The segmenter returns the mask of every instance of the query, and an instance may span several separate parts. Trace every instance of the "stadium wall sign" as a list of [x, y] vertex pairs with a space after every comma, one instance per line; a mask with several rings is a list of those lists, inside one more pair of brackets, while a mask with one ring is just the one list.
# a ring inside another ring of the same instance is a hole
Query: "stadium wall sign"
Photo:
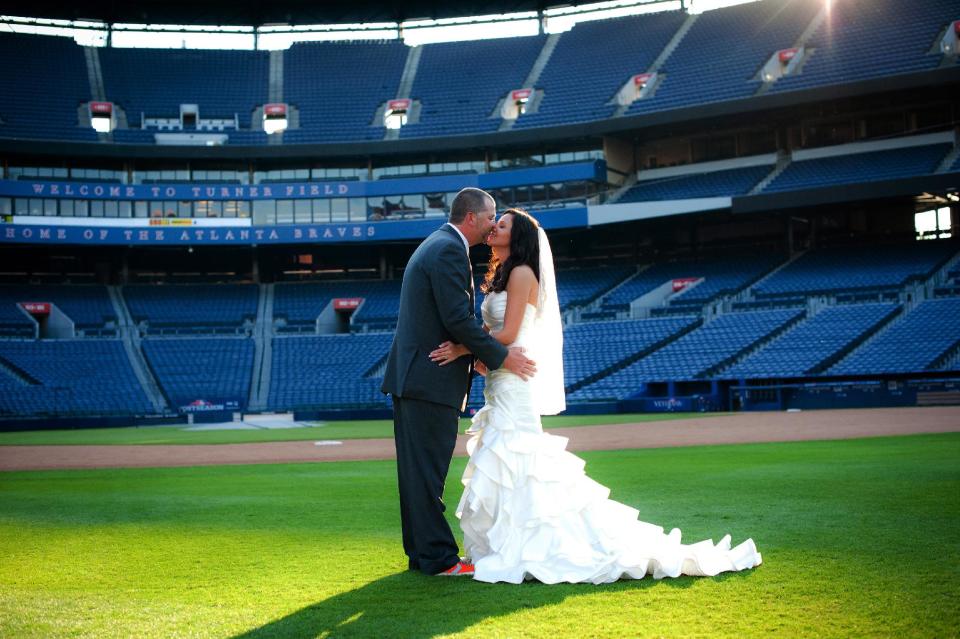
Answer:
[[[158, 226], [134, 225], [148, 220], [127, 220], [128, 226], [102, 225], [86, 219], [87, 224], [55, 224], [22, 223], [18, 216], [12, 216], [12, 223], [0, 223], [0, 243], [39, 244], [161, 246], [291, 244], [376, 242], [395, 240], [414, 240], [424, 238], [446, 221], [442, 218], [431, 218], [414, 220], [332, 224], [249, 226], [249, 220], [238, 221], [237, 226]], [[585, 227], [588, 219], [586, 206], [537, 212], [537, 216], [546, 229]]]
[[67, 198], [158, 201], [163, 200], [254, 200], [370, 197], [427, 193], [454, 192], [469, 186], [488, 189], [579, 180], [605, 181], [606, 167], [602, 160], [561, 165], [501, 171], [483, 174], [440, 175], [411, 178], [362, 181], [291, 183], [277, 183], [253, 185], [225, 184], [151, 184], [129, 185], [57, 181], [53, 180], [0, 180], [0, 196], [11, 197]]

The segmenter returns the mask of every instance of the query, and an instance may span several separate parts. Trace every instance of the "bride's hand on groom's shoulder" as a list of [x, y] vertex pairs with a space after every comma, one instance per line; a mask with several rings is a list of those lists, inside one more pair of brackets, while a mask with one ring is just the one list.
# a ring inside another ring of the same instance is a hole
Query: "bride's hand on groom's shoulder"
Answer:
[[469, 351], [463, 344], [456, 344], [450, 341], [445, 341], [429, 354], [429, 358], [434, 362], [442, 366], [450, 363], [469, 353]]

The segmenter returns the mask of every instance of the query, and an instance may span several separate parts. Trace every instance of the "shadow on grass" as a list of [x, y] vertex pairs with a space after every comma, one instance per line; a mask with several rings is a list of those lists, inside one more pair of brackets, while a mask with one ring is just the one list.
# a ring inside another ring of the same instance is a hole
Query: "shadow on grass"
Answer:
[[414, 572], [403, 572], [387, 576], [304, 608], [267, 624], [238, 635], [233, 639], [262, 639], [284, 637], [366, 637], [401, 636], [407, 638], [425, 638], [456, 633], [485, 620], [496, 624], [495, 618], [522, 611], [560, 603], [569, 596], [597, 595], [660, 586], [688, 588], [696, 578], [685, 577], [655, 581], [649, 576], [641, 580], [623, 580], [608, 585], [576, 584], [545, 585], [535, 581], [517, 585], [480, 583], [467, 578], [446, 578], [430, 577]]

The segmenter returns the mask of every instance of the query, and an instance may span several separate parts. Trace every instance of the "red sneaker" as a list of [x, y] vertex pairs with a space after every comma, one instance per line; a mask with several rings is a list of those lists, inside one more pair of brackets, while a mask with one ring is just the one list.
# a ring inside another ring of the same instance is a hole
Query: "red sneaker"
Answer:
[[436, 576], [474, 576], [475, 571], [473, 564], [462, 561], [458, 561], [455, 565], [444, 571], [436, 574]]

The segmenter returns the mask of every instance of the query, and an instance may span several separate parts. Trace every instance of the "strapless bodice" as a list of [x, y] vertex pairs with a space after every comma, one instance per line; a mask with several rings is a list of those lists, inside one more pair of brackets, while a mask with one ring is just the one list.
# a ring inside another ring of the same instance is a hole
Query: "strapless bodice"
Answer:
[[[491, 331], [500, 331], [503, 327], [508, 294], [504, 291], [487, 295], [481, 306], [482, 317], [485, 325], [489, 326]], [[528, 303], [525, 306], [524, 316], [516, 338], [510, 346], [529, 346], [536, 314], [536, 307]]]

